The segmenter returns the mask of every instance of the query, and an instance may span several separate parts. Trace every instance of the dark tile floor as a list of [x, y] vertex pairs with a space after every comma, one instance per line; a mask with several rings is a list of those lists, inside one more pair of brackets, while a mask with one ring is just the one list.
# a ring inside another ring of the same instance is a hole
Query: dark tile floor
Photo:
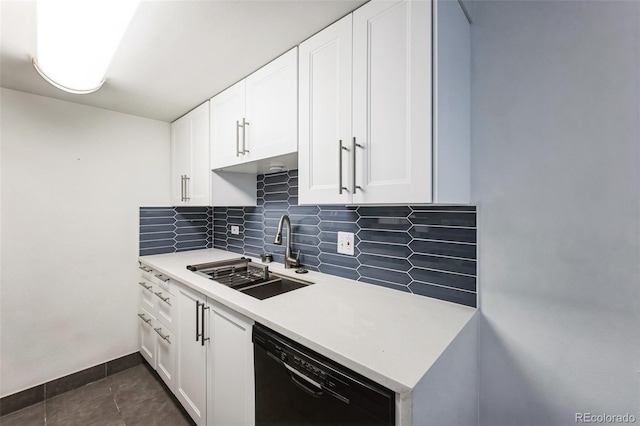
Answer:
[[4, 416], [0, 418], [0, 426], [33, 426], [37, 425], [58, 426], [134, 426], [161, 425], [165, 426], [194, 425], [160, 380], [144, 363], [103, 379]]

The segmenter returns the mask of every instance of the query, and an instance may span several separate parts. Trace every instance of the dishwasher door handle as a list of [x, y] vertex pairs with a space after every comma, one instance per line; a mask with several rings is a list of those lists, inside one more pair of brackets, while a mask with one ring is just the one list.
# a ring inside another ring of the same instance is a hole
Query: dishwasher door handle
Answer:
[[[323, 389], [321, 384], [315, 381], [296, 370], [283, 362], [282, 365], [290, 372], [290, 377], [295, 384], [311, 395], [316, 397], [320, 397], [324, 395]], [[296, 375], [301, 378], [315, 387], [317, 389], [312, 389], [305, 384], [296, 379]]]

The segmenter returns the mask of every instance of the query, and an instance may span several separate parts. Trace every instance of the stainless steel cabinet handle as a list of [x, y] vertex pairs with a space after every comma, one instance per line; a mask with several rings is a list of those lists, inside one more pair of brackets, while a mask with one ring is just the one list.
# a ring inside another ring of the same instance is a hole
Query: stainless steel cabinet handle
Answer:
[[204, 311], [211, 308], [205, 307], [205, 303], [201, 303], [201, 326], [202, 334], [201, 345], [204, 346], [205, 344], [204, 342], [210, 338], [204, 338], [205, 334], [205, 316]]
[[[196, 342], [198, 342], [200, 337], [199, 326], [199, 312], [200, 302], [198, 301], [196, 301], [196, 312], [195, 310], [196, 316]], [[203, 305], [204, 307], [204, 302]]]
[[236, 157], [239, 157], [240, 153], [241, 155], [240, 148], [240, 140], [239, 136], [240, 128], [242, 127], [239, 122], [239, 120], [237, 120], [236, 123]]
[[185, 200], [185, 175], [181, 175], [181, 201], [184, 202]]
[[349, 151], [349, 149], [343, 146], [342, 140], [339, 140], [339, 161], [338, 165], [339, 171], [339, 179], [338, 183], [339, 189], [339, 194], [342, 194], [343, 190], [347, 190], [348, 192], [348, 188], [343, 186], [343, 150], [345, 151]]
[[151, 318], [147, 319], [147, 317], [146, 319], [143, 313], [138, 313], [138, 315], [145, 323], [149, 324], [152, 320]]
[[143, 270], [145, 272], [151, 272], [152, 270], [152, 269], [147, 267], [143, 265], [139, 266], [139, 269]]
[[186, 174], [185, 177], [185, 194], [184, 201], [189, 201], [190, 199], [189, 189], [190, 177], [189, 178]]
[[171, 306], [171, 305], [170, 301], [169, 303], [170, 297], [163, 298], [165, 297], [163, 297], [161, 292], [154, 292], [154, 294], [164, 302]]
[[155, 277], [156, 277], [162, 281], [164, 282], [168, 282], [169, 280], [170, 279], [162, 274], [156, 274]]
[[144, 282], [139, 282], [138, 284], [145, 288], [147, 290], [151, 290], [152, 288], [152, 286], [151, 285], [147, 286]]
[[250, 124], [243, 116], [243, 122], [242, 126], [243, 130], [243, 134], [242, 153], [244, 155], [250, 151], [247, 149], [246, 148], [246, 132], [247, 134], [246, 127]]
[[155, 331], [161, 338], [165, 340], [170, 344], [171, 344], [170, 337], [169, 335], [164, 335], [160, 332], [161, 330], [161, 328], [154, 328]]
[[353, 194], [357, 193], [356, 192], [356, 189], [362, 189], [361, 186], [356, 185], [356, 148], [363, 148], [364, 146], [356, 142], [356, 137], [353, 137], [353, 149], [352, 147], [353, 152], [352, 161], [353, 161], [352, 165], [353, 181]]

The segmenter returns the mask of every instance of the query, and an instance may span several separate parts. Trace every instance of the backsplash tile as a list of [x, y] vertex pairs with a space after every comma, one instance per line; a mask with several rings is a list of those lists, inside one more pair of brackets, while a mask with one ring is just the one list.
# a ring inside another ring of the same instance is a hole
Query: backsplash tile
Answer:
[[[272, 253], [275, 262], [283, 263], [285, 247], [273, 244], [280, 217], [288, 213], [292, 226], [292, 248], [295, 254], [300, 250], [300, 261], [305, 268], [373, 284], [476, 307], [476, 208], [472, 206], [346, 206], [342, 205], [298, 206], [298, 170], [257, 176], [257, 207], [140, 207], [140, 255], [156, 254], [213, 247], [255, 257], [267, 252]], [[340, 230], [355, 233], [354, 257], [337, 253], [337, 234]], [[231, 225], [239, 226], [239, 235], [231, 234]]]
[[208, 248], [212, 248], [212, 209], [208, 207], [140, 207], [140, 224], [139, 255], [147, 255], [169, 253], [180, 251]]
[[[213, 207], [213, 247], [258, 257], [265, 252], [273, 253], [274, 262], [283, 263], [285, 246], [273, 245], [279, 219], [284, 213], [290, 216], [293, 231], [292, 248], [295, 254], [299, 251], [302, 265], [308, 269], [476, 307], [476, 208], [472, 206], [348, 206], [341, 205], [297, 206], [297, 170], [257, 176], [257, 207]], [[337, 234], [340, 230], [356, 234], [354, 256], [337, 254]], [[233, 224], [240, 224], [240, 235], [232, 235], [229, 228]]]

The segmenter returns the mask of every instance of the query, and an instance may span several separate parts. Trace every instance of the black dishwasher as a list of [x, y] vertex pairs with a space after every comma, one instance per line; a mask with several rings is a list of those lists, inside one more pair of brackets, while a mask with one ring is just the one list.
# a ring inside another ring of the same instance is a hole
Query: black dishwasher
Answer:
[[252, 338], [254, 346], [255, 382], [256, 426], [352, 425], [367, 426], [393, 426], [395, 422], [395, 393], [285, 337], [262, 325], [254, 324]]

